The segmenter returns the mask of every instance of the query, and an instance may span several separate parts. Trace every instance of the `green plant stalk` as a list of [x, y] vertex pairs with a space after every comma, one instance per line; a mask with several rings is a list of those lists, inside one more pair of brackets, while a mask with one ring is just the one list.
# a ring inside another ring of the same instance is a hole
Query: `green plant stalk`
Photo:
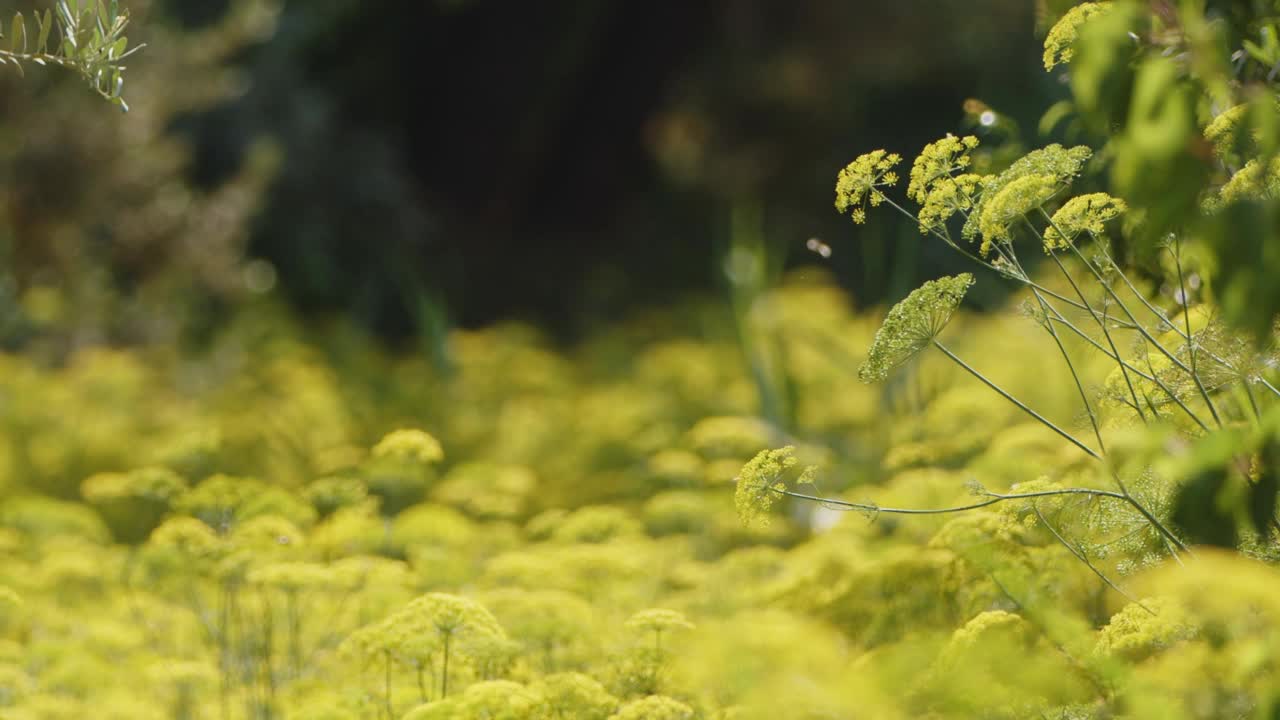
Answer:
[[451, 632], [447, 632], [443, 634], [443, 656], [441, 680], [441, 697], [445, 699], [448, 695], [448, 681], [450, 650], [450, 644]]
[[[942, 234], [931, 228], [929, 232], [950, 247], [975, 263], [996, 272], [1002, 276], [1011, 278], [1020, 283], [1082, 310], [1086, 309], [1074, 301], [1034, 282], [1025, 276], [1015, 276], [1000, 272], [989, 263], [959, 245], [946, 235]], [[916, 216], [882, 193], [885, 202], [918, 225], [919, 221]]]
[[[1099, 319], [1095, 314], [1086, 296], [1054, 252], [1049, 250], [1048, 254], [1080, 299], [1081, 303], [1088, 309], [1089, 314], [1096, 319], [1111, 350], [1111, 355], [1116, 358], [1123, 378], [1132, 400], [1140, 418], [1145, 423], [1147, 419], [1139, 403], [1138, 396], [1123, 362], [1119, 360], [1121, 356], [1105, 322]], [[1045, 243], [1043, 236], [1025, 216], [1024, 221], [1043, 246]], [[1058, 230], [1061, 237], [1067, 237]], [[1047, 214], [1041, 209], [1042, 214]]]
[[1072, 323], [1049, 303], [1048, 308], [1054, 315], [1048, 319], [1063, 325], [1084, 340], [1098, 351], [1114, 361], [1124, 364], [1128, 371], [1151, 382], [1152, 378], [1145, 372], [1113, 354], [1093, 338]]
[[[1132, 294], [1154, 315], [1166, 326], [1190, 343], [1192, 338], [1189, 328], [1185, 330], [1179, 327], [1168, 318], [1164, 311], [1154, 306], [1136, 287], [1105, 249], [1100, 247], [1100, 251], [1110, 266], [1114, 268]], [[1235, 372], [1239, 372], [1233, 365], [1207, 348], [1200, 348], [1200, 352], [1223, 367]], [[1262, 381], [1268, 388], [1280, 396], [1280, 391], [1278, 391], [1268, 383]], [[1242, 383], [1248, 388], [1250, 379], [1241, 377]], [[1181, 287], [1184, 297], [1186, 297], [1185, 287]]]
[[1186, 414], [1204, 430], [1208, 433], [1209, 429], [1207, 424], [1200, 419], [1177, 395], [1173, 390], [1160, 380], [1158, 375], [1151, 364], [1149, 356], [1147, 359], [1148, 369], [1151, 373], [1152, 381], [1157, 384], [1165, 394], [1171, 398]]
[[[1066, 243], [1072, 250], [1076, 254], [1095, 277], [1103, 288], [1113, 299], [1143, 337], [1180, 369], [1191, 377], [1217, 424], [1221, 427], [1222, 422], [1215, 406], [1197, 374], [1154, 338], [1142, 324], [1138, 322], [1135, 316], [1111, 286], [1106, 283], [1092, 263], [1088, 261], [1073, 243]], [[1041, 214], [1048, 216], [1041, 208]]]
[[1053, 431], [1079, 448], [1091, 457], [1099, 461], [1103, 459], [1101, 455], [1049, 420], [1004, 390], [966, 363], [947, 348], [935, 339], [931, 342], [935, 346], [956, 363], [1003, 397]]
[[[932, 343], [956, 363], [994, 390], [1003, 397], [1082, 450], [1097, 461], [1104, 461], [1102, 456], [1019, 400], [1002, 389], [966, 363], [935, 339]], [[1187, 550], [1186, 545], [1167, 528], [1144, 506], [1128, 492], [1127, 488], [1119, 476], [1113, 473], [1112, 476], [1120, 489], [1123, 497], [1162, 534], [1181, 549]]]
[[1046, 321], [1043, 325], [1053, 339], [1069, 369], [1078, 392], [1084, 405], [1097, 441], [1099, 445], [1099, 452], [1106, 454], [1105, 444], [1101, 435], [1098, 419], [1094, 409], [1085, 390], [1072, 360], [1051, 322], [1047, 320], [1048, 306], [1043, 296], [1033, 289], [1034, 294], [1041, 306], [1042, 310], [1046, 312]]
[[1031, 506], [1037, 517], [1061, 545], [1067, 549], [1074, 556], [1083, 563], [1109, 587], [1129, 601], [1137, 605], [1150, 614], [1154, 616], [1156, 613], [1140, 601], [1121, 588], [1092, 563], [1084, 552], [1067, 541], [1061, 534], [1048, 520], [1033, 501]]
[[[1131, 322], [1128, 328], [1136, 330], [1176, 365], [1193, 377], [1201, 390], [1216, 421], [1217, 417], [1216, 411], [1199, 381], [1198, 376], [1193, 373], [1171, 353], [1156, 341], [1142, 325], [1091, 263], [1081, 254], [1074, 243], [1067, 243], [1089, 270], [1108, 295], [1115, 301]], [[1197, 417], [1183, 401], [1158, 379], [1154, 370], [1148, 361], [1150, 373], [1149, 379], [1158, 384], [1174, 402], [1180, 406], [1198, 425], [1207, 430], [1207, 425]], [[1132, 385], [1127, 375], [1126, 364], [1121, 362], [1121, 371], [1133, 397], [1135, 408], [1141, 417], [1142, 412]], [[1051, 252], [1050, 255], [1083, 300], [1083, 294], [1055, 254]], [[1040, 212], [1062, 237], [1066, 236], [1047, 213], [1041, 207]], [[1101, 326], [1113, 350], [1116, 348], [1105, 325]], [[1117, 273], [1132, 287], [1127, 277], [1117, 267]], [[1043, 238], [1028, 221], [1028, 225], [1043, 243]], [[1115, 267], [1115, 263], [1108, 257], [1108, 262]], [[1119, 357], [1118, 349], [1112, 357]], [[1167, 320], [1161, 317], [1162, 321], [1169, 325]]]
[[384, 704], [388, 720], [394, 720], [394, 711], [392, 698], [391, 663], [391, 651], [383, 649], [384, 669]]
[[1008, 501], [1061, 496], [1083, 496], [1107, 498], [1129, 502], [1129, 499], [1119, 492], [1086, 488], [1065, 488], [1025, 493], [997, 493], [983, 490], [981, 495], [990, 499], [966, 505], [931, 509], [905, 508], [888, 508], [870, 503], [863, 503], [826, 498], [785, 489], [773, 488], [773, 491], [789, 497], [817, 502], [834, 509], [850, 510], [875, 514], [922, 515], [933, 515], [963, 512], [982, 508]]
[[1191, 367], [1191, 374], [1198, 388], [1218, 425], [1222, 427], [1222, 422], [1197, 372], [1197, 365], [1195, 344], [1190, 323], [1190, 306], [1180, 259], [1180, 250], [1173, 252], [1180, 290], [1182, 295], [1183, 315], [1186, 332], [1186, 341]]

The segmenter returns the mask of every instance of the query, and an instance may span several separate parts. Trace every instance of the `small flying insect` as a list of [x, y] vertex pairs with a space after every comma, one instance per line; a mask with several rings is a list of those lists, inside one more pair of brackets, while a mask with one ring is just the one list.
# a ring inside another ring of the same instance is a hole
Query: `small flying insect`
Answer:
[[830, 246], [825, 243], [820, 239], [812, 236], [806, 243], [806, 248], [810, 251], [815, 253], [825, 259], [830, 258], [832, 254], [832, 250]]

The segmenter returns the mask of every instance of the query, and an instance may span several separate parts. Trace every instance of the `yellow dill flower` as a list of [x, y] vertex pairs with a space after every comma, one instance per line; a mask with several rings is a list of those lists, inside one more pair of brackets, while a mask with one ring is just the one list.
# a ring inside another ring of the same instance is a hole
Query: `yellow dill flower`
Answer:
[[1064, 249], [1083, 231], [1095, 236], [1102, 234], [1104, 230], [1103, 225], [1127, 211], [1127, 204], [1122, 200], [1103, 193], [1092, 193], [1072, 198], [1053, 215], [1051, 224], [1043, 234], [1045, 252], [1051, 252], [1055, 249]]
[[1080, 28], [1091, 18], [1111, 9], [1111, 2], [1086, 2], [1071, 9], [1051, 28], [1044, 42], [1043, 62], [1047, 72], [1059, 64], [1069, 63], [1074, 55], [1073, 45], [1077, 39]]
[[378, 459], [391, 458], [402, 460], [412, 460], [424, 465], [428, 465], [440, 462], [444, 457], [444, 453], [439, 442], [431, 435], [418, 429], [398, 429], [384, 436], [372, 450], [373, 457]]
[[659, 695], [650, 695], [644, 698], [627, 703], [614, 715], [610, 716], [609, 720], [692, 720], [696, 717], [694, 710], [689, 706], [673, 698]]
[[1092, 155], [1092, 151], [1087, 146], [1076, 146], [1069, 149], [1055, 143], [1028, 153], [1013, 163], [997, 176], [987, 176], [980, 179], [980, 187], [974, 195], [973, 207], [961, 232], [965, 239], [972, 241], [981, 233], [980, 225], [984, 209], [1001, 191], [1013, 182], [1031, 175], [1052, 176], [1059, 184], [1067, 184], [1076, 178]]
[[1206, 212], [1215, 212], [1233, 203], [1244, 200], [1262, 200], [1280, 196], [1280, 156], [1265, 163], [1257, 159], [1250, 160], [1225, 183], [1216, 194], [1205, 199], [1203, 207]]
[[1204, 138], [1214, 146], [1215, 151], [1219, 158], [1224, 158], [1228, 157], [1237, 141], [1238, 129], [1247, 116], [1249, 108], [1248, 104], [1242, 103], [1226, 110], [1215, 117], [1204, 130]]
[[848, 211], [856, 224], [865, 222], [867, 204], [873, 207], [880, 205], [886, 198], [877, 188], [892, 186], [897, 183], [899, 178], [892, 168], [901, 162], [901, 156], [895, 153], [888, 153], [883, 150], [876, 150], [859, 156], [841, 171], [837, 178], [835, 208], [842, 213]]
[[1106, 657], [1121, 657], [1137, 662], [1194, 637], [1196, 633], [1195, 625], [1184, 604], [1172, 597], [1144, 598], [1141, 605], [1132, 602], [1110, 618], [1109, 624], [1101, 629], [1094, 651], [1094, 655]]
[[695, 627], [682, 613], [673, 610], [658, 608], [654, 608], [640, 611], [632, 615], [626, 622], [626, 627], [635, 630], [660, 632], [668, 630], [679, 629], [691, 630]]
[[981, 186], [982, 177], [975, 174], [964, 174], [957, 176], [938, 179], [931, 184], [921, 203], [921, 209], [917, 217], [921, 233], [925, 234], [941, 226], [957, 212], [968, 212], [973, 209]]
[[1009, 243], [1011, 239], [1011, 226], [1028, 213], [1041, 206], [1050, 199], [1059, 187], [1058, 179], [1050, 175], [1029, 175], [1013, 181], [999, 191], [984, 205], [979, 222], [979, 228], [983, 238], [980, 253], [983, 257], [987, 256], [996, 243]]
[[[786, 446], [778, 449], [762, 451], [742, 467], [737, 478], [735, 497], [735, 506], [742, 522], [749, 527], [766, 527], [770, 522], [768, 512], [782, 491], [788, 489], [784, 478], [798, 466], [794, 446]], [[801, 471], [796, 481], [800, 484], [811, 483], [816, 473], [816, 468], [809, 466]]]
[[880, 381], [886, 378], [891, 370], [901, 365], [932, 342], [948, 322], [974, 280], [972, 274], [964, 273], [927, 282], [893, 307], [875, 336], [866, 361], [859, 370], [859, 378], [865, 383]]
[[969, 152], [977, 147], [980, 141], [974, 136], [966, 136], [962, 138], [949, 134], [945, 137], [926, 145], [914, 162], [910, 174], [910, 180], [907, 192], [908, 196], [923, 205], [934, 184], [940, 180], [950, 178], [953, 173], [965, 170], [971, 163]]

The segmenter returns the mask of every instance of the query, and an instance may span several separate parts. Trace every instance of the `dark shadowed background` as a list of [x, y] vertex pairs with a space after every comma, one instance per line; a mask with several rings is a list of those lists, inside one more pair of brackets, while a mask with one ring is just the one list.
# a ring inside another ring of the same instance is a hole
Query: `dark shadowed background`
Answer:
[[[1038, 114], [1062, 91], [1040, 68], [1035, 5], [1024, 0], [900, 0], [896, 2], [697, 0], [687, 2], [451, 0], [427, 2], [132, 1], [133, 40], [149, 43], [129, 71], [131, 114], [121, 117], [55, 73], [22, 81], [0, 73], [1, 250], [7, 271], [0, 291], [26, 309], [6, 312], [2, 334], [10, 346], [23, 338], [34, 291], [58, 287], [55, 311], [83, 316], [84, 332], [124, 340], [211, 327], [237, 298], [273, 287], [307, 317], [347, 316], [391, 339], [446, 325], [474, 326], [508, 318], [531, 319], [565, 339], [629, 310], [720, 289], [724, 252], [744, 223], [789, 264], [825, 263], [861, 304], [881, 302], [950, 267], [951, 260], [897, 219], [855, 226], [832, 209], [834, 176], [855, 154], [880, 146], [911, 157], [927, 140], [975, 128], [974, 98], [999, 112], [998, 136], [1017, 126], [1031, 143]], [[811, 236], [833, 248], [828, 260], [805, 249]], [[97, 113], [98, 128], [85, 132], [83, 114]]]

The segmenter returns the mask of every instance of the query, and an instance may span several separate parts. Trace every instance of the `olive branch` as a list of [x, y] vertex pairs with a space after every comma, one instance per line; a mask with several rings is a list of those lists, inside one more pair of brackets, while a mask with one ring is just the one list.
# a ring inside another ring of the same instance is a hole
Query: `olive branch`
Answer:
[[58, 66], [76, 73], [100, 96], [127, 112], [129, 107], [122, 95], [126, 67], [124, 61], [146, 45], [140, 44], [131, 47], [125, 34], [129, 21], [128, 11], [120, 6], [117, 0], [58, 0], [52, 9], [34, 13], [30, 21], [20, 12], [16, 12], [7, 27], [0, 21], [0, 66], [11, 66], [24, 76], [26, 64]]

